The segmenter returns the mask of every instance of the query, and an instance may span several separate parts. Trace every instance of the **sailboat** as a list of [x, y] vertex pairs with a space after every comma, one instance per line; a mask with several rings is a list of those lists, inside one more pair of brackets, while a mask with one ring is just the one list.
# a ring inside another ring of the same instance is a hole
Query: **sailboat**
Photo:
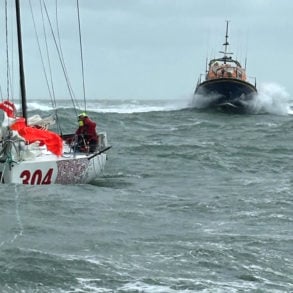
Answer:
[[[249, 102], [254, 98], [257, 93], [256, 80], [254, 77], [254, 83], [249, 81], [246, 74], [246, 68], [241, 65], [236, 59], [232, 58], [233, 53], [228, 51], [229, 41], [228, 43], [229, 34], [228, 36], [229, 21], [226, 21], [226, 32], [224, 45], [224, 50], [219, 52], [224, 56], [217, 58], [211, 59], [208, 64], [208, 67], [205, 75], [201, 74], [198, 80], [194, 93], [194, 98], [196, 99], [200, 98], [203, 105], [208, 108], [214, 108], [223, 110], [227, 112], [249, 112]], [[203, 75], [205, 79], [202, 79]]]
[[89, 183], [102, 174], [106, 163], [107, 156], [106, 151], [112, 147], [108, 144], [106, 132], [100, 132], [97, 148], [94, 152], [82, 151], [78, 151], [75, 146], [78, 139], [75, 134], [66, 135], [62, 135], [49, 130], [52, 120], [47, 118], [33, 119], [27, 115], [27, 106], [23, 57], [22, 46], [21, 21], [20, 6], [19, 0], [15, 0], [15, 6], [17, 29], [19, 68], [21, 99], [21, 116], [17, 116], [17, 112], [14, 103], [8, 100], [2, 101], [0, 107], [4, 114], [4, 120], [1, 127], [0, 146], [0, 183], [7, 183], [37, 185], [41, 184], [45, 185], [54, 184], [80, 184]]

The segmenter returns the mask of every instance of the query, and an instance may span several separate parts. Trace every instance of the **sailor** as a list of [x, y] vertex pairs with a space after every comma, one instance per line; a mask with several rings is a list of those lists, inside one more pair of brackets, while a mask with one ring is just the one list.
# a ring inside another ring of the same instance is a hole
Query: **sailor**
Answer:
[[92, 153], [96, 151], [98, 143], [98, 135], [96, 131], [96, 123], [89, 118], [87, 114], [84, 112], [80, 114], [79, 113], [78, 120], [79, 126], [77, 130], [76, 129], [76, 133], [78, 140], [78, 150], [84, 152], [88, 152]]

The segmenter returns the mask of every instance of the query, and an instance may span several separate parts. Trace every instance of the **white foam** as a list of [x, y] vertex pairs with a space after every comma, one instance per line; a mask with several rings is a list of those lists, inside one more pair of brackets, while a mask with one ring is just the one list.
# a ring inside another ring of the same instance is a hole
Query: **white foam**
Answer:
[[[86, 292], [89, 292], [103, 293], [114, 292], [110, 289], [97, 287], [96, 283], [101, 283], [101, 279], [95, 279], [81, 278], [77, 278], [77, 280], [79, 283], [81, 287], [80, 289], [75, 288], [75, 292], [85, 292], [86, 289]], [[71, 290], [70, 292], [72, 292]]]
[[198, 109], [203, 109], [205, 108], [219, 97], [216, 95], [207, 95], [195, 94], [192, 99], [190, 106], [190, 107], [194, 107]]
[[[155, 293], [167, 293], [179, 292], [176, 290], [174, 290], [169, 287], [170, 286], [156, 285], [152, 285], [144, 283], [144, 282], [137, 281], [135, 282], [128, 283], [119, 288], [119, 290], [125, 291], [136, 292]], [[192, 292], [186, 290], [183, 292]]]
[[[155, 112], [160, 111], [171, 111], [184, 109], [189, 107], [188, 102], [188, 98], [182, 98], [182, 97], [175, 100], [138, 100], [91, 100], [87, 101], [87, 108], [94, 112], [101, 113], [119, 113], [123, 114], [136, 113]], [[48, 100], [39, 100], [28, 103], [28, 110], [35, 110], [48, 111], [53, 110], [53, 106], [51, 104]], [[70, 102], [63, 100], [59, 100], [61, 101], [56, 101], [57, 108], [73, 108]], [[19, 109], [21, 105], [16, 105], [17, 109]], [[76, 105], [81, 105], [84, 104], [80, 101], [81, 102]]]
[[45, 103], [39, 102], [32, 102], [28, 103], [28, 106], [29, 110], [35, 110], [48, 111], [53, 110], [53, 108], [50, 102], [49, 104], [48, 101], [44, 102]]
[[282, 86], [275, 83], [264, 83], [259, 86], [258, 93], [253, 101], [249, 105], [254, 113], [267, 113], [281, 115], [293, 114], [293, 110], [291, 109], [290, 104], [292, 103], [292, 99], [287, 91]]
[[114, 101], [102, 102], [98, 103], [98, 108], [97, 104], [93, 104], [91, 108], [92, 111], [100, 112], [105, 113], [119, 113], [123, 114], [138, 113], [154, 112], [163, 111], [169, 111], [180, 110], [188, 107], [188, 101], [185, 99], [177, 100], [163, 100], [159, 101], [153, 100], [146, 101], [134, 100]]

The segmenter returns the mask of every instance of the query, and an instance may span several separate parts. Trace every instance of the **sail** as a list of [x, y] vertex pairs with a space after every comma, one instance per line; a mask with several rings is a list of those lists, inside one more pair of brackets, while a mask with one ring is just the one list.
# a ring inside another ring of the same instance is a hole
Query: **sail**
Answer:
[[43, 129], [39, 129], [35, 127], [26, 126], [24, 118], [19, 118], [9, 127], [13, 130], [17, 131], [20, 136], [24, 138], [26, 142], [30, 144], [35, 142], [39, 140], [40, 144], [45, 144], [48, 150], [54, 154], [58, 156], [61, 156], [63, 151], [63, 143], [61, 137], [57, 134], [51, 131]]

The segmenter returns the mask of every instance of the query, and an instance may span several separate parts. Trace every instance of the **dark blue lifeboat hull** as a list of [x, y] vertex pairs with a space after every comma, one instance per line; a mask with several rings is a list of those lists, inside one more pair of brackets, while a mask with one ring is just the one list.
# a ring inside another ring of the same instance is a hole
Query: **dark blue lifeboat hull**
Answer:
[[245, 112], [249, 111], [249, 103], [254, 97], [257, 92], [256, 87], [250, 83], [239, 79], [229, 78], [220, 78], [204, 81], [197, 86], [195, 90], [195, 95], [200, 95], [207, 99], [206, 107], [215, 108], [219, 108], [225, 111], [240, 112]]

